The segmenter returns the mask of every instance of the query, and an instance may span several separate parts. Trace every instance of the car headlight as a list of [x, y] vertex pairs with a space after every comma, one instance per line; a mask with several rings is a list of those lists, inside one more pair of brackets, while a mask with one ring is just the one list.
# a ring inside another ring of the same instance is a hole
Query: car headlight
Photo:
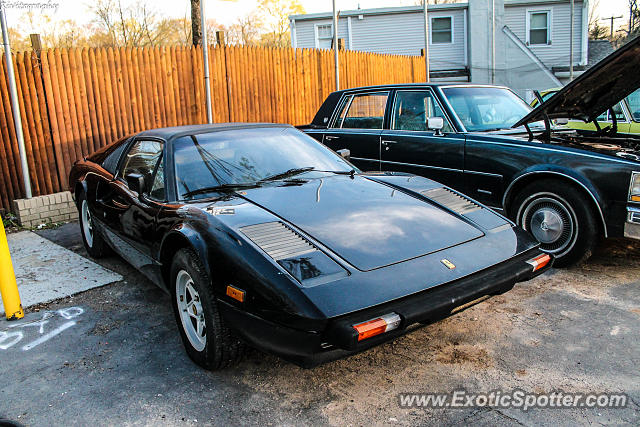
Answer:
[[636, 202], [640, 202], [640, 172], [633, 172], [631, 178], [630, 188], [629, 195], [629, 200], [632, 201]]

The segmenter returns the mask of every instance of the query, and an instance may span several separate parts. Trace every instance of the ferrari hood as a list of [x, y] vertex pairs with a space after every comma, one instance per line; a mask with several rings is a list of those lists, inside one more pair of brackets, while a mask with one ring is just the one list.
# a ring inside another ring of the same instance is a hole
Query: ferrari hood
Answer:
[[483, 232], [456, 214], [443, 209], [418, 197], [414, 197], [382, 183], [357, 175], [352, 178], [348, 176], [328, 175], [322, 178], [315, 178], [284, 186], [266, 186], [245, 191], [244, 198], [292, 224], [360, 270], [366, 271], [396, 263], [458, 245], [483, 236]]
[[640, 66], [640, 37], [636, 37], [570, 83], [553, 96], [533, 110], [512, 127], [518, 127], [528, 123], [543, 120], [546, 113], [550, 119], [561, 118], [578, 119], [586, 121], [591, 121], [640, 87], [640, 74], [637, 70]]

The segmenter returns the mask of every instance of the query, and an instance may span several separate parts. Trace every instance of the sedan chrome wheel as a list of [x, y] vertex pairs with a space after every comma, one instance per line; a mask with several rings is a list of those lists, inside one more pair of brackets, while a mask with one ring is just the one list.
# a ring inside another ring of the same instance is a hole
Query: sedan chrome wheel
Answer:
[[87, 200], [83, 198], [81, 207], [82, 225], [82, 229], [86, 242], [89, 247], [93, 247], [93, 226], [92, 221], [91, 214], [88, 208]]
[[537, 194], [530, 197], [522, 204], [518, 216], [520, 225], [526, 230], [532, 233], [535, 238], [541, 243], [541, 248], [545, 251], [560, 256], [572, 249], [575, 243], [578, 230], [576, 216], [573, 210], [569, 204], [556, 196], [550, 197], [549, 195]]
[[206, 329], [205, 318], [203, 309], [199, 294], [195, 289], [193, 280], [189, 273], [184, 270], [180, 270], [176, 277], [176, 290], [177, 306], [183, 329], [190, 343], [196, 351], [203, 351], [206, 345]]

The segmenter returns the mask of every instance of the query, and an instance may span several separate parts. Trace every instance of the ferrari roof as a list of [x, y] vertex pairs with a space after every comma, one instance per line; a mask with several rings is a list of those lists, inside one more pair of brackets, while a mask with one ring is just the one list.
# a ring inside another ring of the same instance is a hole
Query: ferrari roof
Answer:
[[144, 131], [137, 135], [140, 136], [160, 138], [166, 140], [172, 139], [183, 136], [222, 131], [236, 130], [256, 128], [281, 128], [292, 127], [289, 125], [284, 124], [262, 123], [218, 123], [214, 124], [190, 125], [183, 126], [169, 127], [152, 129]]

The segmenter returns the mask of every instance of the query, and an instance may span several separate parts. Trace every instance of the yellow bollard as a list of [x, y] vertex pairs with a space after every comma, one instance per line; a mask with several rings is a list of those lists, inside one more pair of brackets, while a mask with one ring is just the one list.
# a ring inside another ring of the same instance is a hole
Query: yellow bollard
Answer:
[[7, 239], [3, 223], [0, 220], [0, 294], [1, 294], [6, 316], [8, 320], [15, 320], [23, 318], [24, 314], [21, 303], [9, 250]]

